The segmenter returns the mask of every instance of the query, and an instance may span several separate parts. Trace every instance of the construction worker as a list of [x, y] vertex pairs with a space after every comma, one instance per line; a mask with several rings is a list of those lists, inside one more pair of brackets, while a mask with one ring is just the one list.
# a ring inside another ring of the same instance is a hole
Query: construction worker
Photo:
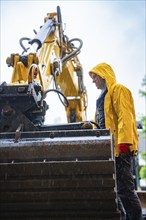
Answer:
[[137, 155], [138, 149], [138, 138], [137, 133], [135, 112], [133, 99], [130, 90], [124, 86], [120, 84], [116, 83], [116, 77], [114, 72], [110, 65], [105, 63], [101, 63], [92, 68], [89, 74], [95, 84], [97, 88], [101, 90], [101, 93], [99, 97], [96, 102], [96, 110], [95, 121], [99, 126], [102, 129], [106, 128], [110, 130], [113, 135], [114, 139], [114, 149], [116, 169], [117, 196], [118, 200], [118, 206], [121, 213], [121, 220], [142, 220], [142, 210], [140, 201], [135, 190], [135, 186], [132, 171], [132, 165], [133, 157]]

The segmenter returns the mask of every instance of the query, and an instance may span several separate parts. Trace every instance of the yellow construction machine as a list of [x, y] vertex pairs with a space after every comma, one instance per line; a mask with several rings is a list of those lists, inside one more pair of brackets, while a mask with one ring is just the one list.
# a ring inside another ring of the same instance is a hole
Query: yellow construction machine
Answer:
[[[80, 52], [82, 45], [82, 40], [76, 38], [69, 40], [67, 36], [64, 34], [61, 15], [60, 11], [60, 7], [57, 7], [57, 13], [50, 13], [45, 17], [44, 22], [45, 22], [33, 39], [25, 37], [21, 38], [20, 41], [23, 51], [21, 55], [17, 54], [11, 54], [6, 61], [9, 67], [13, 67], [11, 82], [7, 84], [6, 82], [1, 83], [0, 88], [0, 103], [1, 101], [0, 109], [1, 113], [0, 124], [0, 131], [4, 132], [17, 130], [21, 126], [23, 131], [34, 130], [38, 130], [43, 124], [45, 119], [45, 115], [48, 108], [48, 105], [45, 100], [47, 93], [53, 91], [57, 93], [61, 101], [65, 107], [68, 122], [78, 122], [86, 120], [87, 95], [83, 80], [83, 73], [82, 66], [77, 56]], [[50, 89], [50, 85], [53, 80], [54, 84], [54, 89]], [[30, 47], [26, 48], [24, 45], [27, 41]]]
[[[58, 5], [56, 13], [48, 13], [44, 20], [44, 24], [40, 28], [33, 39], [25, 37], [19, 40], [23, 50], [22, 54], [12, 54], [7, 59], [8, 66], [13, 67], [12, 79], [10, 83], [4, 82], [0, 83], [0, 219], [21, 220], [37, 219], [51, 220], [56, 219], [63, 220], [68, 219], [72, 220], [82, 219], [86, 220], [99, 219], [120, 220], [120, 215], [117, 206], [115, 171], [113, 140], [109, 130], [105, 129], [99, 129], [91, 122], [86, 122], [87, 94], [83, 79], [83, 73], [82, 66], [78, 58], [82, 45], [82, 40], [75, 38], [70, 40], [64, 33], [60, 7]], [[45, 99], [49, 92], [56, 92], [65, 109], [68, 123], [55, 125], [44, 125], [46, 112], [48, 110], [48, 104]], [[52, 90], [51, 86], [52, 82], [54, 86]], [[29, 46], [25, 47], [27, 41]]]

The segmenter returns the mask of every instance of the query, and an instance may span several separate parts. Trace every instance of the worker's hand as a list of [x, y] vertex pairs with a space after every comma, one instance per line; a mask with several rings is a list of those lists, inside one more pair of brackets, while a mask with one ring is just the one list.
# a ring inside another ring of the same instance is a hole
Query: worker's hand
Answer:
[[121, 155], [124, 155], [122, 154], [126, 155], [130, 153], [130, 149], [128, 144], [122, 143], [120, 144], [118, 144], [118, 148], [120, 156]]

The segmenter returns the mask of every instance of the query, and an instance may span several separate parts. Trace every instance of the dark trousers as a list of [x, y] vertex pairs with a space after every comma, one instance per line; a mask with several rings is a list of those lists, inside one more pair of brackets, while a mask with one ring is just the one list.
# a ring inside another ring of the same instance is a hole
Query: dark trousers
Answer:
[[130, 153], [127, 155], [123, 154], [118, 157], [115, 158], [116, 166], [116, 173], [117, 187], [118, 205], [121, 212], [121, 219], [124, 220], [141, 220], [143, 219], [142, 214], [142, 210], [140, 201], [137, 194], [135, 190], [135, 186], [133, 177], [132, 172], [132, 162], [133, 158]]

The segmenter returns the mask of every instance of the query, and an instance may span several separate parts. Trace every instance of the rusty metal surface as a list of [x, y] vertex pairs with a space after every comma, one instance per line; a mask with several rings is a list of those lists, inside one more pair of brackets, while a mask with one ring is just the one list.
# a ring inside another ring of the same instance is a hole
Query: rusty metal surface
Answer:
[[52, 135], [52, 131], [43, 131], [39, 133], [33, 132], [28, 137], [28, 133], [22, 133], [19, 142], [15, 143], [14, 134], [5, 134], [5, 138], [1, 139], [0, 146], [0, 219], [18, 220], [26, 220], [33, 219], [37, 220], [54, 219], [58, 220], [63, 219], [76, 220], [80, 219], [97, 220], [105, 219], [114, 220], [120, 220], [120, 215], [117, 208], [115, 187], [115, 166], [113, 158], [112, 145], [112, 138], [109, 133], [109, 129], [100, 131], [95, 130], [65, 131], [53, 131], [53, 137], [48, 135]]
[[109, 174], [113, 174], [114, 172], [114, 163], [111, 159], [111, 161], [105, 161], [101, 160], [95, 161], [97, 160], [92, 160], [90, 161], [61, 161], [41, 162], [36, 162], [30, 163], [32, 162], [25, 163], [27, 162], [21, 163], [15, 163], [7, 164], [7, 167], [5, 163], [1, 164], [0, 165], [0, 178], [6, 180], [10, 177], [16, 177], [21, 178], [29, 176], [35, 177], [36, 176], [49, 176], [47, 175], [53, 176], [64, 175], [62, 176], [69, 175], [70, 176], [83, 175]]
[[[59, 130], [59, 127], [57, 131], [57, 127], [56, 125], [56, 130], [50, 130], [51, 127], [52, 129], [52, 125], [49, 129], [49, 125], [48, 127], [48, 130], [43, 131], [41, 130], [37, 131], [25, 132], [21, 132], [21, 138], [19, 139], [28, 138], [26, 139], [30, 138], [36, 140], [39, 138], [50, 138], [52, 139], [58, 137], [79, 137], [94, 136], [98, 137], [103, 136], [108, 136], [110, 135], [110, 131], [107, 129], [100, 129], [102, 130], [97, 129], [93, 129], [75, 130]], [[2, 140], [7, 139], [5, 140], [11, 139], [15, 140], [15, 132], [1, 132], [0, 135], [0, 139]]]
[[45, 139], [34, 141], [28, 141], [23, 140], [18, 143], [4, 141], [1, 147], [0, 148], [0, 162], [6, 163], [17, 162], [32, 162], [37, 161], [35, 162], [48, 161], [58, 161], [69, 160], [67, 161], [73, 160], [71, 161], [80, 160], [89, 160], [94, 158], [94, 160], [100, 159], [107, 159], [107, 160], [112, 158], [110, 140], [110, 138], [106, 138], [105, 140], [97, 138], [89, 137], [88, 138], [81, 141], [81, 139], [77, 138], [72, 139], [70, 138], [60, 139], [62, 138], [48, 139], [50, 138], [43, 140]]

